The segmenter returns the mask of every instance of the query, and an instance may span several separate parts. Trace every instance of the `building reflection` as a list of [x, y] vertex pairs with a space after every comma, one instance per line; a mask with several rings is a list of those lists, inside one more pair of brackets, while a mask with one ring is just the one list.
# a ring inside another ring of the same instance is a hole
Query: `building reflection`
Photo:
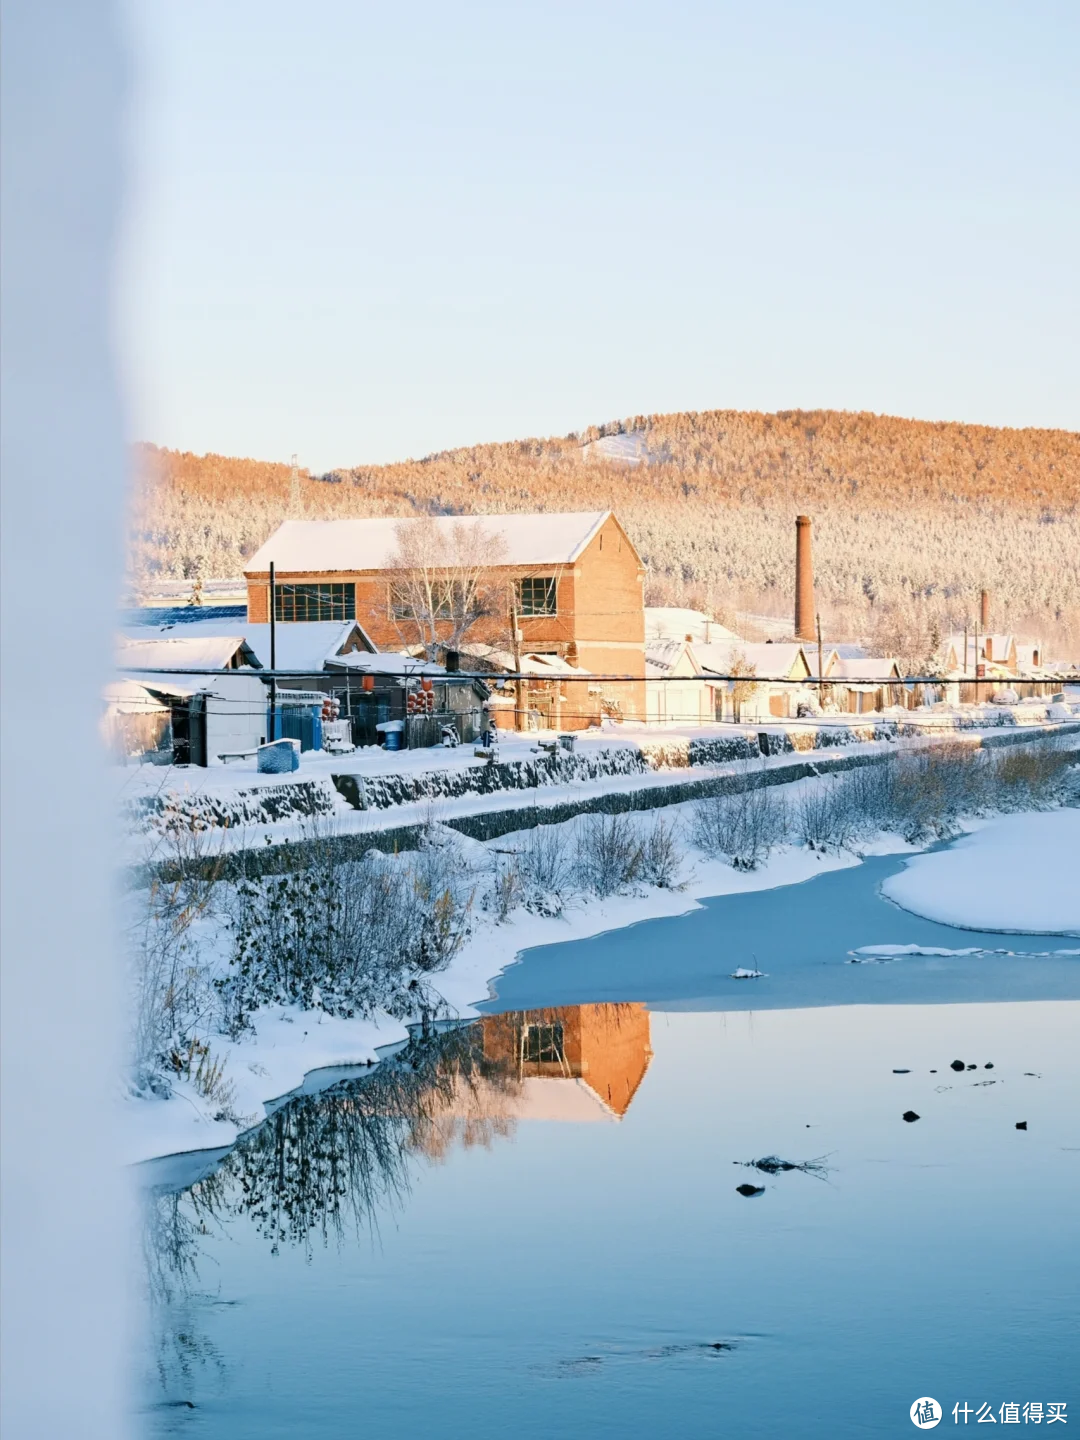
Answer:
[[[589, 1119], [588, 1109], [567, 1098], [567, 1085], [586, 1093], [598, 1118], [605, 1112], [614, 1119], [624, 1117], [647, 1071], [652, 1056], [649, 1011], [638, 1003], [603, 1003], [525, 1011], [486, 1016], [480, 1021], [483, 1054], [522, 1084], [520, 1118]], [[533, 1082], [568, 1082], [561, 1086]]]

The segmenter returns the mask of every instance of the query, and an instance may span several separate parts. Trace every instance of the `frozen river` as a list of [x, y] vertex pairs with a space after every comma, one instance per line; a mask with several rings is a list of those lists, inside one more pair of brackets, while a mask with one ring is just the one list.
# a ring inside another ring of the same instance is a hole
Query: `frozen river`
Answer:
[[[903, 862], [891, 857], [822, 876], [803, 885], [717, 899], [688, 914], [529, 953], [502, 977], [488, 1016], [332, 1091], [291, 1103], [188, 1191], [153, 1201], [154, 1348], [147, 1367], [145, 1433], [249, 1439], [423, 1433], [452, 1437], [896, 1436], [914, 1433], [908, 1410], [917, 1397], [936, 1397], [954, 1430], [953, 1406], [985, 1407], [1064, 1404], [1074, 1424], [1080, 1416], [1079, 1373], [1080, 957], [1043, 953], [1077, 946], [1076, 940], [977, 934], [918, 919], [881, 900], [878, 885]], [[768, 1156], [816, 1166], [774, 1173], [744, 1164]], [[889, 956], [896, 946], [979, 953]], [[761, 969], [761, 979], [732, 980], [736, 968]]]

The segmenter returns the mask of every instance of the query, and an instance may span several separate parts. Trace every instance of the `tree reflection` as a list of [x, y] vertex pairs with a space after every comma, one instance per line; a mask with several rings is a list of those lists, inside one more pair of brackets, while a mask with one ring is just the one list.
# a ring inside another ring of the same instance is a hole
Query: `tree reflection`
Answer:
[[248, 1217], [276, 1253], [282, 1244], [304, 1246], [342, 1236], [347, 1228], [375, 1230], [379, 1212], [399, 1205], [410, 1190], [412, 1157], [441, 1158], [457, 1140], [472, 1146], [511, 1133], [513, 1122], [508, 1112], [518, 1080], [501, 1058], [485, 1055], [481, 1025], [473, 1023], [415, 1037], [397, 1056], [378, 1065], [369, 1074], [318, 1093], [291, 1099], [255, 1130], [241, 1138], [216, 1169], [180, 1195], [160, 1194], [148, 1198], [147, 1265], [152, 1297], [167, 1303], [199, 1281], [204, 1237], [241, 1215]]

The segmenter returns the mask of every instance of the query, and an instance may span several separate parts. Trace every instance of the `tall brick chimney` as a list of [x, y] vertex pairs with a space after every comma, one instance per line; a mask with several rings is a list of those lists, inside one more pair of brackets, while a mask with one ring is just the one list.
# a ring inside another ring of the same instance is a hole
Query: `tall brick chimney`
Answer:
[[980, 628], [984, 634], [989, 630], [990, 622], [990, 599], [988, 590], [982, 588], [980, 596]]
[[796, 518], [796, 534], [797, 540], [796, 561], [795, 628], [796, 639], [813, 639], [815, 634], [815, 616], [813, 572], [811, 546], [811, 521], [809, 516], [801, 515]]

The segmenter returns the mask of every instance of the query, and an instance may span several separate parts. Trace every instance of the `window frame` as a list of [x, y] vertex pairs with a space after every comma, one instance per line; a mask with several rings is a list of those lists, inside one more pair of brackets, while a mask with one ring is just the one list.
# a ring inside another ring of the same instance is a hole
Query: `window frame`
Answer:
[[[557, 1064], [566, 1065], [565, 1038], [565, 1028], [562, 1021], [530, 1022], [524, 1026], [521, 1042], [522, 1064], [529, 1065]], [[534, 1054], [530, 1054], [530, 1040], [533, 1036], [537, 1037]]]
[[[558, 617], [558, 576], [554, 574], [521, 577], [514, 581], [518, 612], [521, 619], [544, 618]], [[541, 592], [546, 603], [544, 608], [536, 608], [535, 594], [538, 587], [543, 587]], [[529, 601], [527, 606], [525, 595], [526, 587], [529, 587]]]
[[273, 598], [275, 623], [339, 622], [356, 619], [356, 582], [283, 582], [275, 581]]

